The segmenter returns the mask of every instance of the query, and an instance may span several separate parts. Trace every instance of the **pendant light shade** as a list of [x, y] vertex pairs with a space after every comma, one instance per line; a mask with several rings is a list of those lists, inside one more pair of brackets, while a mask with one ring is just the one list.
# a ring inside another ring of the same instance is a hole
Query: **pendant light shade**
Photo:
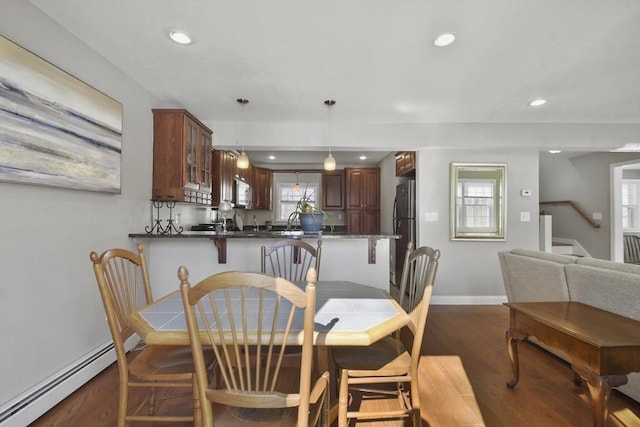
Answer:
[[296, 172], [296, 183], [293, 189], [294, 191], [294, 193], [299, 193], [301, 189], [300, 190], [299, 179], [299, 172]]
[[249, 159], [247, 155], [246, 155], [244, 151], [242, 151], [240, 155], [238, 157], [236, 163], [237, 168], [242, 169], [248, 169], [249, 167]]
[[[244, 150], [244, 138], [242, 138], [242, 148], [241, 153], [238, 157], [236, 161], [236, 165], [238, 169], [249, 169], [249, 159]], [[244, 125], [244, 107], [250, 100], [243, 98], [237, 98], [237, 102], [241, 104], [242, 108], [242, 115], [241, 119], [242, 123], [240, 124]]]
[[327, 100], [323, 102], [328, 106], [329, 110], [328, 131], [329, 151], [328, 155], [324, 158], [324, 170], [328, 171], [332, 171], [336, 169], [336, 163], [335, 159], [332, 155], [331, 150], [331, 107], [335, 104], [335, 100]]
[[336, 163], [335, 159], [332, 155], [330, 152], [324, 160], [324, 170], [331, 171], [335, 170], [336, 168]]

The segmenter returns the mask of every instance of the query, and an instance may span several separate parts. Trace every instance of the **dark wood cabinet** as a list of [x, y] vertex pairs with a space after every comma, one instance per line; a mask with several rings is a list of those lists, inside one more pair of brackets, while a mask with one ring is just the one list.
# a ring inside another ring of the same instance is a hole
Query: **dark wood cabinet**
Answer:
[[253, 178], [251, 183], [252, 199], [252, 208], [258, 210], [271, 210], [271, 199], [272, 179], [271, 170], [269, 169], [255, 166], [253, 169]]
[[230, 151], [214, 150], [213, 154], [212, 169], [212, 178], [213, 188], [212, 205], [217, 206], [223, 201], [233, 201], [234, 193], [234, 181], [236, 173], [236, 158]]
[[380, 172], [379, 168], [345, 168], [346, 180], [346, 218], [347, 232], [355, 234], [379, 234], [380, 230]]
[[416, 167], [415, 156], [415, 152], [411, 151], [405, 152], [399, 152], [395, 154], [396, 162], [396, 177], [415, 177]]
[[205, 126], [187, 111], [182, 109], [153, 109], [154, 129], [152, 200], [188, 202], [203, 204], [210, 204], [212, 192], [212, 167], [211, 163], [212, 149], [212, 131]]
[[330, 172], [324, 172], [322, 178], [322, 206], [324, 210], [345, 210], [345, 171], [332, 171]]

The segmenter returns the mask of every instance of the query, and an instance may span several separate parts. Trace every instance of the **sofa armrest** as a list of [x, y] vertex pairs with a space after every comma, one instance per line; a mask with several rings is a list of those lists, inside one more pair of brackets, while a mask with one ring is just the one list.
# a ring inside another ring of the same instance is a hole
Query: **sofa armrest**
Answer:
[[569, 293], [564, 269], [565, 263], [560, 263], [546, 259], [521, 254], [517, 254], [512, 251], [504, 251], [498, 253], [501, 267], [506, 294], [509, 302], [561, 301], [569, 301]]

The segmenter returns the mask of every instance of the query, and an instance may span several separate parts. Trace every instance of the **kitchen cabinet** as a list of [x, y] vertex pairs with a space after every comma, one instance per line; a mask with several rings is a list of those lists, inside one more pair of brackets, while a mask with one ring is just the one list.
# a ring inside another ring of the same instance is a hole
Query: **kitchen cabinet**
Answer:
[[345, 210], [345, 171], [332, 171], [330, 172], [323, 172], [322, 179], [322, 206], [324, 210]]
[[253, 169], [253, 178], [251, 182], [252, 204], [252, 209], [263, 210], [271, 210], [272, 174], [270, 169], [255, 166]]
[[405, 152], [398, 152], [395, 154], [396, 164], [396, 177], [415, 177], [416, 167], [415, 156], [415, 152], [411, 151], [407, 151]]
[[228, 151], [220, 150], [214, 150], [213, 154], [212, 169], [212, 179], [213, 187], [212, 206], [218, 206], [223, 201], [228, 201], [232, 202], [234, 199], [234, 193], [236, 170], [236, 158], [234, 154]]
[[354, 234], [378, 234], [380, 231], [380, 168], [345, 168], [346, 182], [346, 218], [347, 232]]
[[205, 126], [196, 118], [187, 111], [182, 109], [153, 109], [154, 129], [152, 200], [167, 201], [189, 202], [203, 204], [211, 204], [212, 184], [211, 158], [212, 154], [212, 131]]

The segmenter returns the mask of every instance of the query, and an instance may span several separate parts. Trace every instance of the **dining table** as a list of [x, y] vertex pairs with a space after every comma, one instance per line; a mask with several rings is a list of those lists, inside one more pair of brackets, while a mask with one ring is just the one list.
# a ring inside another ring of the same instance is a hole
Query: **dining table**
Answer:
[[[368, 346], [406, 325], [409, 321], [409, 316], [389, 293], [381, 289], [347, 281], [318, 281], [316, 285], [316, 302], [314, 336], [314, 344], [317, 348], [319, 356], [319, 368], [328, 368], [327, 349], [334, 346]], [[131, 314], [129, 319], [133, 328], [146, 344], [159, 345], [189, 345], [189, 339], [180, 291], [177, 290]], [[294, 322], [294, 327], [288, 338], [287, 345], [298, 345], [302, 343], [302, 322]], [[304, 289], [307, 283], [299, 282], [295, 284]]]

